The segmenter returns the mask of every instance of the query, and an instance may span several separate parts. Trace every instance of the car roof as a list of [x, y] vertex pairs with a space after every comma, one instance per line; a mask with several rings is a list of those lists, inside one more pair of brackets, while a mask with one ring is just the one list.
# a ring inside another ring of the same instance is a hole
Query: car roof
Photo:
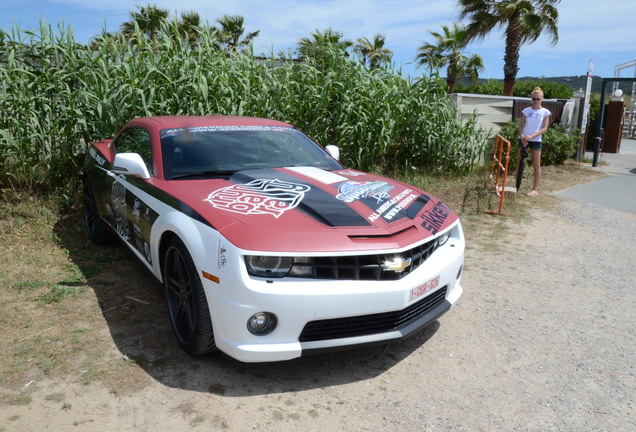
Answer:
[[150, 126], [152, 124], [160, 129], [166, 129], [188, 127], [217, 126], [277, 126], [292, 127], [289, 124], [281, 121], [256, 117], [212, 115], [210, 116], [168, 116], [146, 117], [133, 120], [128, 124], [146, 125]]

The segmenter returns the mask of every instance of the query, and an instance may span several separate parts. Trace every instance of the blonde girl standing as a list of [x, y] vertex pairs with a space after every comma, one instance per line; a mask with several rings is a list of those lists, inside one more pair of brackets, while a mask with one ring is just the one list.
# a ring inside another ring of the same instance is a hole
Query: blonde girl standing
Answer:
[[550, 111], [541, 105], [544, 95], [540, 87], [535, 87], [531, 94], [532, 102], [532, 106], [522, 110], [522, 114], [520, 120], [519, 133], [520, 137], [518, 145], [518, 159], [521, 164], [522, 156], [522, 149], [530, 147], [532, 154], [532, 162], [534, 170], [534, 178], [533, 189], [527, 194], [530, 196], [537, 196], [541, 175], [541, 169], [540, 162], [542, 146], [542, 136], [547, 130], [549, 126]]

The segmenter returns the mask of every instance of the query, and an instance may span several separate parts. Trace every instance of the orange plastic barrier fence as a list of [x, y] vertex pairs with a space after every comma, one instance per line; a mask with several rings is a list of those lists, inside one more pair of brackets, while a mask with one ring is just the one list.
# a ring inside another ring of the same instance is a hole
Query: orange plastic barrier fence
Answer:
[[505, 198], [505, 193], [506, 181], [508, 174], [508, 166], [510, 158], [510, 142], [498, 134], [496, 138], [491, 166], [491, 170], [489, 179], [494, 183], [496, 193], [499, 198], [499, 208], [497, 212], [493, 211], [488, 211], [485, 213], [494, 214], [502, 214], [503, 206]]

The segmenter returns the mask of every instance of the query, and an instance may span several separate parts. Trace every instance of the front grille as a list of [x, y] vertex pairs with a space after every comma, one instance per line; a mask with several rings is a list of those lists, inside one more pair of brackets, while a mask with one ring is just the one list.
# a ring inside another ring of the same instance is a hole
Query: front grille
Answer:
[[398, 330], [407, 326], [443, 302], [446, 296], [447, 287], [445, 286], [416, 303], [402, 310], [384, 313], [369, 315], [334, 319], [313, 321], [306, 324], [299, 338], [300, 342], [309, 342], [372, 335]]
[[[298, 270], [293, 272], [292, 276], [319, 279], [344, 280], [399, 280], [415, 270], [424, 263], [438, 247], [437, 239], [433, 239], [409, 250], [396, 254], [361, 255], [355, 256], [317, 257], [308, 258], [306, 263], [295, 262], [294, 267]], [[405, 260], [411, 259], [411, 264], [401, 272], [383, 270], [383, 263], [397, 256]]]

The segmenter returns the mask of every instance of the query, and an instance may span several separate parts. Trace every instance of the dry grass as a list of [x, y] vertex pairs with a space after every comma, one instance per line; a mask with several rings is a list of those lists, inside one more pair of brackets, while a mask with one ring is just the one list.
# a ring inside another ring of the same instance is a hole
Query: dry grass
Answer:
[[[157, 283], [145, 273], [123, 246], [117, 245], [97, 247], [91, 244], [84, 233], [80, 208], [69, 214], [60, 214], [51, 202], [20, 196], [11, 196], [0, 202], [0, 252], [4, 259], [0, 261], [0, 324], [3, 329], [0, 338], [0, 405], [29, 404], [28, 383], [49, 377], [62, 377], [87, 384], [94, 380], [102, 381], [114, 393], [120, 394], [137, 391], [147, 385], [151, 379], [142, 367], [150, 365], [163, 369], [189, 360], [174, 342], [164, 308], [163, 297]], [[583, 165], [570, 162], [563, 166], [544, 168], [544, 179], [539, 197], [532, 198], [525, 195], [508, 194], [504, 209], [510, 216], [485, 215], [484, 210], [495, 208], [498, 202], [484, 173], [459, 179], [420, 179], [415, 182], [443, 200], [460, 213], [470, 247], [487, 247], [494, 230], [508, 229], [511, 224], [523, 220], [534, 206], [553, 206], [556, 199], [550, 192], [603, 176]]]
[[[0, 260], [0, 323], [4, 330], [0, 337], [0, 371], [0, 388], [23, 389], [28, 383], [48, 377], [70, 375], [81, 382], [88, 383], [96, 379], [118, 381], [131, 380], [128, 375], [135, 365], [122, 359], [121, 353], [112, 343], [113, 326], [106, 319], [124, 313], [132, 307], [125, 296], [109, 296], [110, 287], [132, 285], [148, 286], [157, 298], [161, 298], [157, 290], [151, 289], [156, 285], [136, 265], [124, 248], [118, 245], [96, 248], [86, 239], [79, 210], [70, 215], [61, 215], [52, 202], [20, 196], [13, 196], [0, 203], [0, 254], [7, 259]], [[15, 403], [15, 393], [1, 391], [0, 404]]]

